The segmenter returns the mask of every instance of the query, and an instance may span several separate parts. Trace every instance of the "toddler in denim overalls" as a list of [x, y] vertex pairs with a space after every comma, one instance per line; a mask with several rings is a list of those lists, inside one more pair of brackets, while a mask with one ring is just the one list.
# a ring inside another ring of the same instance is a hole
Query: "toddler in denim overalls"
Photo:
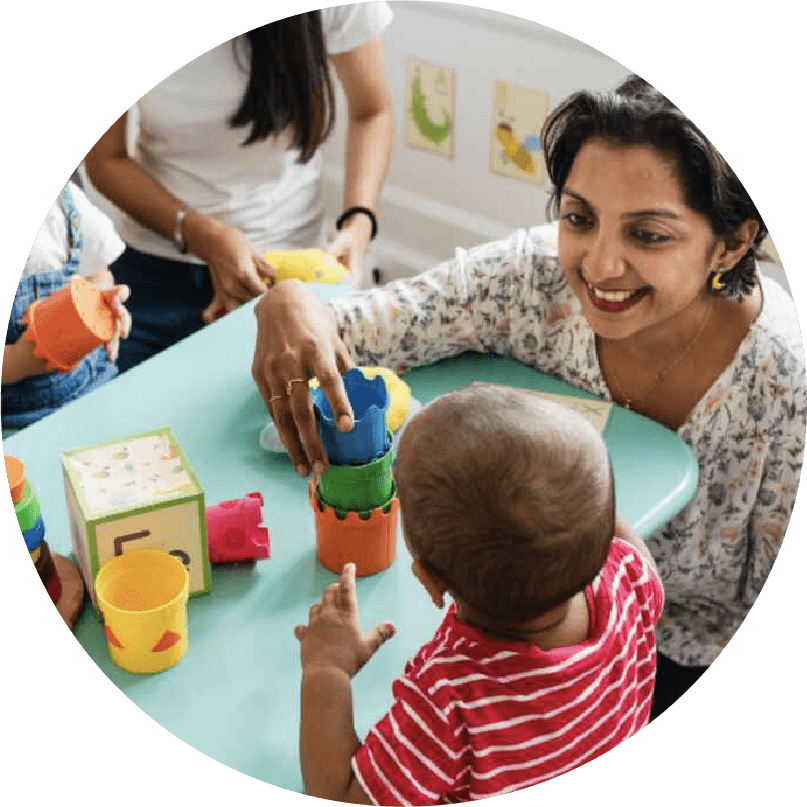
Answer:
[[[112, 225], [99, 210], [92, 208], [93, 215], [89, 230], [85, 230], [76, 197], [80, 198], [85, 207], [91, 204], [77, 187], [69, 183], [59, 195], [59, 203], [65, 218], [68, 237], [67, 260], [61, 267], [48, 266], [46, 261], [21, 278], [13, 303], [7, 331], [3, 365], [3, 380], [0, 410], [4, 435], [24, 427], [51, 413], [66, 403], [88, 392], [117, 374], [114, 358], [117, 351], [117, 338], [111, 346], [98, 348], [82, 358], [73, 370], [66, 372], [49, 372], [30, 354], [24, 359], [25, 369], [15, 373], [17, 365], [11, 360], [10, 345], [16, 350], [31, 345], [27, 340], [20, 341], [25, 328], [20, 322], [33, 301], [53, 294], [68, 284], [73, 276], [84, 273], [85, 239], [101, 239], [103, 233], [94, 231], [100, 221], [110, 233]], [[128, 336], [129, 318], [121, 303], [128, 297], [128, 287], [120, 286], [117, 309], [119, 337]], [[107, 268], [103, 267], [101, 272], [86, 278], [100, 286], [111, 287], [114, 282]], [[111, 263], [116, 248], [107, 243], [102, 250], [95, 244], [95, 252], [105, 256]]]

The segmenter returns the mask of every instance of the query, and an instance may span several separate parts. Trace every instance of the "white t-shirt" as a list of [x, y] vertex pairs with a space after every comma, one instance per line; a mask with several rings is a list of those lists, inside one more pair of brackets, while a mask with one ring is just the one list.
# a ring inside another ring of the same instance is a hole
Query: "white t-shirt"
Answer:
[[[92, 204], [82, 190], [71, 181], [68, 185], [81, 220], [81, 226], [84, 237], [80, 268], [81, 275], [87, 276], [95, 274], [105, 268], [123, 252], [125, 245], [115, 230], [113, 223], [107, 215]], [[66, 215], [58, 197], [52, 205], [38, 233], [23, 269], [22, 276], [60, 269], [68, 261], [70, 250], [69, 231]]]
[[[299, 152], [287, 148], [287, 138], [283, 135], [242, 147], [250, 131], [248, 127], [231, 128], [227, 121], [240, 105], [249, 77], [248, 38], [242, 36], [217, 46], [175, 72], [143, 97], [134, 108], [139, 127], [135, 160], [187, 205], [204, 214], [241, 229], [259, 250], [318, 246], [322, 213], [320, 197], [321, 156], [317, 153], [305, 166], [296, 162]], [[326, 50], [331, 55], [350, 51], [381, 34], [393, 17], [386, 2], [368, 2], [323, 9], [321, 13]], [[118, 223], [123, 239], [137, 250], [176, 260], [199, 262], [195, 255], [181, 255], [171, 241], [141, 226], [125, 215]]]

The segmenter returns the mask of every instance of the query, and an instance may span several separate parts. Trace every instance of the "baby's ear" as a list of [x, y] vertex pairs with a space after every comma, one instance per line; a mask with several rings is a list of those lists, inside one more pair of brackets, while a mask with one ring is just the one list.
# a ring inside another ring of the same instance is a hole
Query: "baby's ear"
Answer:
[[426, 590], [436, 607], [441, 610], [444, 606], [444, 594], [448, 591], [448, 587], [439, 575], [427, 564], [418, 560], [414, 560], [412, 564], [412, 571], [414, 575]]

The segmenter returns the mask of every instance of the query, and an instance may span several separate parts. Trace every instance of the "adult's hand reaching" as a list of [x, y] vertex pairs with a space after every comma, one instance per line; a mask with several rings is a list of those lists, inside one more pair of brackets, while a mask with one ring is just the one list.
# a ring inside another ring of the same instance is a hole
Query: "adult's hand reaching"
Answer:
[[202, 315], [204, 322], [209, 323], [263, 293], [268, 282], [273, 284], [275, 277], [274, 269], [241, 231], [192, 211], [186, 216], [185, 227], [189, 249], [209, 266], [215, 296]]
[[300, 475], [306, 478], [312, 469], [317, 476], [327, 470], [328, 459], [321, 442], [309, 394], [308, 381], [316, 377], [329, 401], [339, 430], [348, 431], [353, 427], [353, 414], [340, 376], [355, 364], [339, 335], [336, 318], [332, 309], [321, 301], [297, 279], [289, 279], [267, 290], [254, 308], [258, 326], [252, 374], [285, 448]]

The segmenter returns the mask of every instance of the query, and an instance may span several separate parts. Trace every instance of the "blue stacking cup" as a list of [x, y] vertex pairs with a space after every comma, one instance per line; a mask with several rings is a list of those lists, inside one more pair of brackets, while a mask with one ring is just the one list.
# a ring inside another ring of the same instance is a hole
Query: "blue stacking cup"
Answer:
[[342, 432], [337, 429], [332, 410], [321, 387], [313, 390], [313, 406], [319, 425], [320, 434], [330, 463], [338, 465], [365, 465], [384, 455], [389, 447], [387, 438], [386, 413], [389, 406], [389, 398], [384, 378], [380, 374], [370, 380], [357, 368], [353, 368], [342, 376], [347, 395], [354, 413], [354, 428], [349, 432]]
[[39, 546], [44, 538], [45, 530], [43, 519], [40, 516], [35, 523], [34, 526], [27, 530], [23, 531], [23, 535], [28, 551], [31, 552]]

